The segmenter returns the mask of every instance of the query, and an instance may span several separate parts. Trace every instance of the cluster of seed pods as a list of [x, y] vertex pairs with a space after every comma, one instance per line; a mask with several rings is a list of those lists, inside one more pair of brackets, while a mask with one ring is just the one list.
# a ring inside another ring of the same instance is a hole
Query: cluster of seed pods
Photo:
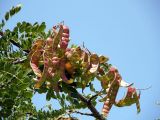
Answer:
[[[67, 26], [62, 25], [58, 25], [58, 26], [59, 29], [57, 33], [57, 28], [53, 28], [53, 30], [54, 36], [51, 36], [46, 39], [47, 40], [39, 39], [38, 39], [34, 42], [30, 53], [29, 52], [30, 62], [31, 68], [32, 68], [37, 77], [35, 80], [36, 81], [35, 88], [40, 88], [42, 84], [46, 81], [48, 81], [49, 85], [49, 86], [53, 87], [55, 91], [59, 91], [58, 88], [58, 80], [52, 80], [60, 75], [65, 82], [63, 66], [64, 66], [64, 60], [65, 60], [63, 55], [68, 45], [69, 39], [69, 30]], [[41, 62], [43, 66], [43, 70], [40, 70], [40, 64]], [[61, 50], [61, 55], [56, 53], [59, 50]]]
[[[123, 81], [121, 76], [116, 68], [111, 66], [107, 63], [108, 59], [107, 57], [100, 55], [99, 57], [96, 53], [91, 53], [87, 48], [78, 46], [76, 47], [68, 47], [69, 40], [70, 34], [69, 28], [64, 25], [60, 24], [58, 25], [53, 27], [53, 34], [45, 40], [38, 38], [33, 44], [30, 53], [29, 52], [30, 65], [34, 72], [36, 76], [36, 78], [34, 78], [35, 82], [35, 86], [34, 87], [39, 90], [44, 83], [47, 87], [54, 90], [54, 91], [59, 92], [61, 91], [59, 87], [59, 82], [64, 82], [68, 84], [70, 84], [74, 82], [78, 82], [75, 80], [83, 80], [81, 87], [83, 89], [95, 78], [97, 78], [101, 83], [102, 88], [106, 90], [106, 92], [105, 101], [102, 109], [102, 113], [104, 116], [108, 116], [108, 114], [113, 105], [120, 107], [127, 106], [136, 103], [137, 108], [138, 112], [140, 111], [139, 98], [140, 98], [135, 89], [136, 88], [129, 87], [131, 86], [127, 83]], [[116, 97], [119, 89], [120, 87], [124, 87], [128, 88], [127, 94], [126, 97], [121, 100], [117, 101], [116, 102]], [[80, 75], [77, 74], [78, 71]]]

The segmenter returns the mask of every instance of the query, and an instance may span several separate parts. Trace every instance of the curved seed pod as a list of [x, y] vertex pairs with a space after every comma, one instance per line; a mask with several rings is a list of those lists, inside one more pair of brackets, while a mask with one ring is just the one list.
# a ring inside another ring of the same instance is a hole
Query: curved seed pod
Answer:
[[44, 40], [43, 40], [39, 38], [33, 43], [33, 44], [31, 49], [28, 55], [30, 59], [31, 57], [36, 50], [41, 49], [44, 47]]
[[99, 65], [99, 58], [97, 54], [91, 54], [90, 59], [90, 63], [91, 67], [89, 71], [92, 73], [93, 73], [97, 72]]
[[112, 85], [111, 86], [108, 91], [107, 95], [106, 100], [104, 103], [102, 111], [102, 113], [105, 117], [108, 116], [110, 110], [115, 102], [116, 97], [119, 89], [119, 84], [117, 83], [119, 82], [115, 83]]
[[[118, 79], [114, 77], [116, 76], [117, 78], [119, 74], [118, 75], [118, 70], [114, 67], [110, 67], [109, 72], [106, 74], [105, 75], [103, 69], [100, 68], [98, 69], [98, 73], [103, 75], [97, 75], [96, 78], [101, 81], [101, 85], [103, 89], [107, 89], [109, 84], [110, 83], [114, 81], [112, 80]], [[100, 70], [101, 69], [102, 72], [101, 73], [99, 72]], [[119, 79], [121, 79], [120, 77]]]
[[67, 48], [69, 41], [69, 28], [67, 26], [63, 25], [62, 28], [63, 26], [63, 31], [61, 40], [60, 41], [60, 48], [64, 50]]
[[109, 81], [108, 77], [104, 75], [103, 77], [102, 75], [101, 85], [103, 89], [107, 89], [110, 81]]
[[65, 33], [69, 34], [70, 31], [69, 30], [68, 26], [64, 25], [63, 26], [63, 33]]
[[67, 59], [70, 59], [72, 55], [72, 53], [71, 48], [67, 48], [65, 51], [65, 55]]
[[30, 57], [31, 55], [30, 60], [30, 65], [33, 71], [36, 75], [37, 77], [41, 77], [42, 75], [42, 73], [40, 69], [39, 68], [39, 61], [43, 51], [44, 41], [45, 40], [40, 40], [40, 39], [36, 41], [35, 42], [30, 53], [29, 54]]
[[[46, 43], [44, 49], [43, 55], [44, 67], [43, 71], [42, 76], [37, 82], [35, 85], [36, 88], [39, 88], [43, 83], [43, 82], [47, 80], [48, 81], [52, 81], [52, 80], [56, 73], [56, 70], [58, 66], [59, 62], [59, 58], [55, 57], [56, 53], [54, 51], [54, 45], [53, 47], [54, 42], [52, 38], [50, 36], [48, 39], [47, 37]], [[56, 86], [58, 86], [58, 82], [56, 83], [55, 88], [59, 88], [57, 87]]]
[[103, 67], [99, 67], [98, 70], [98, 74], [102, 76], [105, 75], [105, 71]]
[[76, 49], [72, 49], [73, 51], [72, 52], [72, 56], [70, 60], [73, 64], [73, 67], [74, 65], [76, 62], [76, 61], [80, 61], [81, 59], [81, 48], [79, 47], [74, 48]]
[[68, 34], [64, 32], [62, 33], [62, 37], [69, 38], [69, 34]]
[[136, 103], [137, 109], [137, 113], [141, 112], [140, 111], [140, 105], [139, 101], [140, 95], [137, 95], [136, 89], [132, 87], [128, 87], [128, 88], [126, 96], [122, 99], [116, 102], [115, 101], [115, 106], [120, 107], [129, 106], [135, 103]]
[[89, 61], [88, 58], [89, 58], [87, 52], [83, 51], [82, 52], [81, 56], [82, 62], [88, 62]]
[[83, 66], [84, 71], [88, 70], [90, 66], [89, 65], [89, 61], [88, 63], [89, 59], [89, 56], [86, 51], [82, 51], [81, 56], [82, 64], [82, 68]]
[[67, 48], [68, 44], [68, 42], [64, 40], [62, 41], [60, 41], [60, 48], [64, 50]]
[[117, 68], [110, 68], [110, 71], [113, 72], [114, 72], [114, 77], [111, 84], [110, 84], [108, 89], [107, 92], [106, 100], [103, 106], [102, 112], [103, 116], [106, 116], [104, 117], [108, 116], [110, 110], [112, 106], [115, 102], [116, 97], [119, 89], [120, 85], [121, 78], [118, 72], [119, 71], [115, 69]]
[[55, 51], [57, 49], [58, 45], [59, 44], [62, 37], [63, 30], [63, 26], [61, 25], [59, 25], [59, 29], [58, 33], [54, 36], [53, 41], [53, 50]]
[[100, 56], [99, 57], [99, 61], [100, 63], [104, 63], [108, 61], [109, 59], [109, 58], [102, 55]]

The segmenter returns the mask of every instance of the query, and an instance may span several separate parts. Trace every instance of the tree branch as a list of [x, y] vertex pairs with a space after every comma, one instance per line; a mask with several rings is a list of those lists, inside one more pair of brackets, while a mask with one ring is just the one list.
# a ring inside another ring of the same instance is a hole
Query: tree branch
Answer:
[[[21, 45], [13, 40], [9, 40], [12, 44], [19, 48], [21, 48]], [[4, 36], [4, 34], [1, 30], [0, 32], [0, 36]], [[31, 51], [27, 50], [23, 50], [24, 52], [29, 53]]]
[[[21, 45], [13, 40], [9, 40], [12, 44], [19, 48], [21, 48]], [[29, 53], [31, 51], [27, 50], [23, 50], [24, 52]]]
[[90, 100], [87, 99], [83, 96], [77, 91], [77, 95], [79, 99], [80, 98], [81, 101], [85, 103], [92, 113], [94, 117], [98, 119], [99, 120], [105, 120], [105, 119], [97, 110], [93, 105]]

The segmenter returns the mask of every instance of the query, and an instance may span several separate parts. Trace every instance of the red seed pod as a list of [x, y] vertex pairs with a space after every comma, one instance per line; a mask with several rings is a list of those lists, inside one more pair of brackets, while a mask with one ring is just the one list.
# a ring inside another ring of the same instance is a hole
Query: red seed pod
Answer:
[[50, 37], [48, 37], [46, 41], [46, 45], [49, 46], [51, 46], [53, 43], [53, 39]]
[[69, 34], [65, 33], [64, 34], [63, 32], [62, 37], [69, 38]]
[[63, 30], [62, 37], [60, 43], [60, 48], [65, 50], [67, 48], [69, 40], [69, 28], [67, 26], [63, 25]]
[[114, 74], [114, 77], [112, 77], [112, 83], [110, 87], [109, 88], [108, 92], [107, 93], [107, 97], [106, 95], [107, 100], [105, 102], [103, 106], [102, 113], [104, 116], [108, 116], [110, 110], [115, 102], [115, 101], [117, 94], [117, 93], [119, 89], [121, 78], [118, 72], [118, 70], [113, 67], [111, 67], [109, 71], [111, 74]]
[[58, 66], [58, 65], [60, 62], [60, 58], [56, 57], [53, 57], [52, 60], [53, 65]]
[[111, 100], [106, 100], [108, 101], [105, 101], [103, 106], [102, 113], [104, 116], [108, 116], [110, 110], [113, 104], [109, 101]]
[[61, 41], [60, 44], [60, 48], [65, 49], [67, 48], [68, 44], [69, 43], [65, 41]]
[[64, 37], [63, 36], [61, 40], [64, 41], [69, 42], [69, 38]]
[[68, 26], [63, 25], [63, 33], [65, 33], [69, 34], [69, 30]]
[[136, 93], [136, 89], [132, 87], [128, 87], [128, 90], [126, 95], [127, 97], [131, 97], [132, 96], [135, 91]]
[[106, 114], [109, 112], [108, 109], [103, 109], [102, 111]]

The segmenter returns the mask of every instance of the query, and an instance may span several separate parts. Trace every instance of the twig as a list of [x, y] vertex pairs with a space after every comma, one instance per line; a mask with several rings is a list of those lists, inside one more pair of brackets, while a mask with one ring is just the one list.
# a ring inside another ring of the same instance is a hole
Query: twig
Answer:
[[93, 101], [91, 100], [98, 96], [101, 95], [102, 91], [101, 89], [101, 91], [91, 97], [88, 102], [89, 102]]
[[24, 63], [26, 59], [21, 59], [19, 58], [17, 59], [11, 63], [15, 64]]
[[[9, 40], [11, 43], [17, 47], [22, 49], [20, 44], [18, 43], [13, 40]], [[31, 51], [27, 50], [23, 50], [24, 52], [29, 53]]]
[[135, 90], [147, 90], [151, 88], [153, 86], [150, 86], [146, 88], [139, 88]]

